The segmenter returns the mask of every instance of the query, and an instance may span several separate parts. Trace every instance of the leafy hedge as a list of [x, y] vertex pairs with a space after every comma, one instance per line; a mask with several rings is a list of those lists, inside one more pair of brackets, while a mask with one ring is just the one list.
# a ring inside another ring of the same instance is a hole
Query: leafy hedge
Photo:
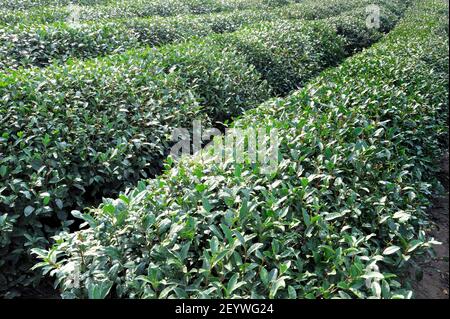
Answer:
[[18, 24], [26, 24], [49, 23], [66, 20], [70, 14], [70, 9], [66, 6], [72, 4], [75, 5], [86, 6], [98, 4], [106, 4], [114, 0], [0, 0], [0, 25], [11, 26]]
[[7, 219], [15, 223], [15, 228], [3, 244], [1, 255], [3, 264], [29, 266], [17, 260], [26, 250], [28, 245], [34, 246], [45, 241], [45, 234], [56, 231], [48, 226], [62, 227], [59, 221], [38, 222], [50, 217], [65, 221], [71, 208], [87, 206], [90, 199], [113, 193], [123, 185], [155, 171], [168, 146], [168, 139], [165, 135], [170, 133], [170, 126], [181, 125], [191, 118], [197, 117], [201, 108], [207, 106], [213, 110], [220, 109], [247, 108], [266, 99], [268, 90], [252, 67], [231, 51], [216, 50], [197, 42], [185, 46], [173, 47], [163, 51], [148, 51], [54, 69], [38, 72], [32, 70], [14, 77], [14, 82], [0, 88], [3, 99], [1, 110], [2, 116], [0, 146], [1, 152], [1, 211], [10, 212]]
[[[358, 17], [352, 17], [361, 24], [356, 32], [361, 33], [361, 28], [366, 29], [363, 17], [367, 16], [364, 5], [374, 2], [364, 0], [350, 1], [337, 7], [335, 2], [320, 2], [308, 0], [298, 4], [286, 6], [277, 10], [270, 11], [262, 10], [246, 10], [229, 13], [223, 13], [207, 15], [192, 15], [172, 17], [154, 17], [150, 19], [122, 19], [96, 23], [88, 23], [78, 27], [71, 26], [64, 22], [49, 24], [20, 24], [13, 27], [8, 26], [0, 29], [0, 70], [15, 69], [21, 66], [45, 66], [53, 62], [64, 62], [71, 58], [88, 58], [113, 53], [123, 52], [127, 49], [141, 45], [161, 45], [176, 41], [180, 42], [195, 36], [203, 36], [214, 33], [234, 32], [242, 26], [264, 21], [278, 20], [285, 17], [302, 18], [310, 19], [330, 17], [351, 9], [361, 8], [358, 13]], [[396, 19], [388, 18], [383, 21], [391, 25]], [[390, 11], [384, 7], [385, 1], [374, 1], [383, 5], [383, 11]], [[328, 6], [334, 9], [334, 12], [327, 10]], [[308, 13], [314, 11], [314, 16]], [[295, 12], [302, 13], [295, 16]], [[314, 10], [323, 10], [318, 13]], [[388, 25], [387, 30], [392, 26]]]
[[[412, 295], [397, 278], [408, 259], [433, 243], [424, 233], [427, 223], [426, 208], [430, 206], [429, 197], [436, 184], [433, 175], [440, 149], [439, 140], [448, 133], [448, 39], [442, 24], [449, 8], [441, 0], [417, 1], [397, 28], [376, 46], [346, 61], [342, 66], [324, 73], [304, 89], [283, 100], [277, 99], [250, 111], [235, 123], [235, 127], [264, 127], [269, 130], [278, 129], [281, 140], [279, 151], [280, 164], [276, 173], [269, 175], [259, 173], [259, 167], [247, 160], [238, 167], [232, 164], [218, 164], [199, 158], [186, 158], [157, 179], [139, 183], [137, 187], [114, 200], [108, 199], [97, 209], [85, 214], [77, 213], [90, 227], [72, 234], [62, 233], [55, 237], [56, 243], [51, 250], [33, 250], [43, 260], [38, 266], [55, 276], [65, 298], [79, 297], [184, 298], [190, 297], [219, 298], [408, 298]], [[80, 287], [74, 286], [74, 274], [78, 272]]]
[[[319, 35], [311, 38], [308, 33], [301, 32], [303, 26], [290, 20], [285, 23], [274, 21], [251, 26], [229, 35], [228, 34], [214, 37], [223, 45], [228, 44], [236, 48], [240, 55], [245, 56], [248, 62], [254, 65], [256, 69], [269, 84], [276, 95], [284, 95], [297, 88], [304, 86], [318, 71], [341, 61], [344, 57], [369, 46], [380, 39], [384, 34], [393, 28], [400, 17], [401, 12], [397, 15], [383, 8], [380, 15], [382, 30], [368, 29], [366, 25], [367, 14], [364, 7], [355, 9], [317, 23], [309, 23]], [[405, 1], [401, 6], [405, 8]]]
[[[318, 19], [324, 15], [331, 16], [338, 14], [351, 9], [359, 4], [359, 6], [371, 4], [371, 1], [361, 0], [348, 0], [344, 1], [340, 0], [319, 1], [307, 0], [232, 0], [228, 1], [218, 0], [156, 0], [150, 1], [146, 0], [136, 1], [127, 0], [104, 6], [90, 6], [82, 10], [80, 19], [85, 20], [89, 20], [119, 18], [146, 17], [155, 15], [164, 16], [195, 13], [193, 14], [200, 14], [251, 9], [254, 10], [262, 9], [278, 11], [298, 17], [309, 19]], [[397, 0], [392, 1], [386, 0], [382, 0], [383, 5], [397, 8], [401, 1]], [[380, 3], [380, 0], [375, 0], [374, 4]]]
[[332, 17], [327, 20], [329, 24], [334, 26], [337, 33], [343, 35], [345, 43], [344, 44], [344, 50], [346, 55], [350, 55], [362, 49], [379, 40], [383, 35], [385, 33], [389, 32], [395, 25], [403, 12], [392, 12], [388, 9], [382, 6], [380, 16], [380, 29], [368, 29], [364, 18], [367, 14], [365, 8], [360, 8], [346, 12], [338, 17]]
[[344, 56], [343, 45], [343, 39], [336, 36], [335, 29], [322, 22], [317, 23], [310, 23], [317, 37], [311, 37], [311, 32], [304, 32], [304, 25], [287, 21], [283, 24], [278, 21], [253, 26], [247, 29], [228, 35], [216, 38], [221, 42], [230, 43], [237, 48], [239, 54], [246, 57], [247, 61], [255, 67], [277, 95], [284, 94], [302, 85], [320, 70], [342, 60]]
[[[0, 115], [0, 200], [2, 238], [1, 249], [2, 287], [33, 282], [39, 278], [25, 276], [28, 248], [45, 245], [47, 236], [71, 223], [66, 212], [94, 203], [103, 196], [113, 196], [126, 186], [158, 172], [169, 145], [168, 135], [173, 127], [188, 126], [193, 118], [204, 118], [204, 124], [233, 117], [267, 99], [272, 92], [250, 61], [258, 65], [253, 57], [242, 53], [234, 44], [236, 39], [240, 39], [240, 43], [253, 38], [252, 33], [258, 34], [259, 40], [254, 42], [262, 51], [261, 58], [280, 61], [282, 56], [287, 60], [286, 68], [297, 65], [296, 58], [309, 66], [302, 76], [294, 75], [302, 82], [327, 65], [326, 61], [334, 63], [343, 58], [344, 41], [327, 22], [306, 22], [299, 26], [297, 22], [280, 21], [268, 24], [276, 30], [287, 30], [291, 33], [280, 33], [278, 39], [274, 39], [272, 30], [264, 25], [227, 35], [231, 41], [224, 41], [224, 37], [208, 37], [180, 45], [164, 46], [160, 50], [146, 49], [81, 63], [71, 63], [62, 67], [52, 66], [46, 69], [28, 69], [2, 78], [0, 85], [1, 100]], [[274, 40], [284, 50], [270, 50]], [[287, 74], [277, 63], [278, 70]], [[281, 90], [273, 85], [272, 90]]]
[[80, 13], [80, 20], [91, 20], [117, 18], [126, 18], [156, 16], [171, 16], [185, 14], [202, 14], [229, 11], [252, 9], [270, 8], [291, 3], [297, 1], [283, 0], [191, 0], [154, 0], [150, 1], [146, 0], [124, 0], [122, 1], [117, 1], [109, 5], [101, 6], [95, 6], [83, 7]]
[[[63, 1], [47, 0], [0, 0], [0, 7], [3, 8], [14, 10], [20, 10], [27, 9], [35, 7], [46, 6], [62, 4]], [[69, 2], [69, 0], [65, 1], [63, 2]]]
[[[381, 38], [384, 32], [390, 31], [401, 16], [392, 13], [387, 9], [383, 9], [381, 13], [381, 23], [385, 30], [368, 29], [366, 25], [367, 14], [364, 7], [348, 11], [342, 14], [316, 24], [311, 23], [318, 35], [316, 38], [311, 38], [308, 33], [301, 32], [303, 25], [291, 21], [284, 23], [277, 21], [250, 26], [232, 34], [215, 37], [221, 42], [233, 45], [241, 55], [245, 56], [250, 64], [254, 65], [256, 69], [269, 84], [276, 95], [284, 95], [297, 88], [301, 87], [320, 70], [339, 62], [346, 56], [353, 54], [357, 50], [367, 47]], [[247, 28], [251, 32], [246, 32]]]
[[[80, 5], [80, 9], [78, 19], [85, 21], [101, 19], [145, 17], [162, 15], [162, 16], [192, 13], [206, 13], [201, 10], [196, 10], [195, 7], [202, 4], [211, 6], [215, 3], [222, 3], [222, 1], [196, 0], [172, 0], [168, 2], [160, 0], [122, 1], [121, 0], [105, 1], [101, 0], [97, 1], [85, 0], [75, 1], [65, 0], [58, 2], [53, 2], [47, 1], [47, 6], [40, 5], [39, 2], [31, 1], [24, 2], [22, 5], [14, 5], [19, 1], [13, 1], [11, 5], [0, 5], [0, 25], [10, 25], [23, 24], [27, 25], [31, 24], [44, 23], [63, 22], [67, 20], [72, 12], [68, 4], [72, 3], [76, 5]], [[256, 9], [275, 7], [291, 3], [291, 1], [275, 0], [272, 2], [269, 0], [239, 1], [223, 1], [224, 11], [229, 11], [242, 10], [251, 8]], [[192, 10], [185, 6], [191, 2]], [[203, 9], [207, 12], [222, 11], [220, 10], [207, 10]]]
[[63, 8], [57, 7], [53, 7], [35, 8], [27, 10], [16, 10], [0, 7], [0, 27], [2, 27], [2, 33], [10, 27], [16, 24], [24, 24], [51, 23], [65, 20], [70, 14]]
[[113, 2], [115, 0], [0, 0], [0, 7], [9, 9], [14, 10], [21, 10], [38, 7], [59, 6], [66, 6], [70, 4], [74, 4], [86, 6], [86, 5], [105, 4]]
[[184, 14], [202, 14], [251, 9], [269, 9], [297, 2], [297, 0], [137, 0], [102, 0], [96, 1], [86, 0], [74, 1], [66, 0], [55, 2], [43, 0], [42, 2], [47, 6], [39, 5], [39, 2], [30, 1], [22, 2], [22, 4], [14, 5], [20, 1], [12, 1], [10, 5], [0, 6], [0, 24], [4, 24], [13, 25], [19, 23], [29, 24], [59, 22], [65, 21], [73, 13], [74, 7], [67, 7], [68, 4], [80, 5], [77, 9], [77, 18], [81, 21], [100, 20], [115, 18], [130, 18], [156, 16], [174, 16]]
[[90, 23], [76, 28], [63, 23], [58, 23], [50, 25], [20, 25], [6, 32], [0, 32], [0, 69], [15, 69], [20, 66], [45, 66], [53, 62], [64, 62], [73, 57], [80, 58], [94, 57], [105, 54], [123, 52], [133, 47], [147, 45], [157, 46], [176, 41], [180, 42], [195, 36], [204, 36], [216, 32], [228, 32], [236, 30], [242, 25], [264, 20], [269, 15], [261, 11], [243, 11], [232, 14], [223, 14], [161, 18], [122, 20], [115, 22]]

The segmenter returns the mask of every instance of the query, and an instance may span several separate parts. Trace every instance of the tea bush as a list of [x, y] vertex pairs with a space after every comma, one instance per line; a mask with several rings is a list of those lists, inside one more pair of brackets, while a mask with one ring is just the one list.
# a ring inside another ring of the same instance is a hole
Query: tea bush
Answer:
[[[86, 213], [73, 212], [86, 221], [87, 228], [71, 234], [62, 233], [55, 237], [56, 244], [49, 250], [33, 250], [43, 261], [36, 266], [55, 276], [64, 298], [84, 297], [178, 298], [410, 298], [411, 294], [397, 277], [413, 253], [420, 253], [434, 242], [425, 236], [430, 195], [436, 185], [433, 160], [440, 154], [439, 140], [447, 134], [448, 94], [448, 38], [442, 26], [447, 5], [437, 0], [417, 1], [397, 28], [375, 46], [347, 60], [338, 68], [325, 72], [306, 87], [285, 99], [273, 100], [245, 113], [233, 126], [276, 129], [281, 140], [279, 147], [279, 164], [276, 174], [262, 174], [259, 166], [246, 157], [244, 163], [237, 166], [232, 163], [219, 164], [208, 160], [209, 148], [203, 152], [204, 157], [185, 158], [160, 177], [138, 185], [115, 200], [107, 199], [99, 208]], [[78, 271], [80, 286], [74, 286], [74, 274]]]
[[242, 25], [264, 20], [269, 14], [256, 11], [243, 11], [232, 14], [221, 14], [202, 16], [187, 16], [164, 18], [140, 19], [122, 20], [115, 22], [89, 23], [79, 27], [72, 27], [65, 23], [57, 23], [50, 25], [21, 25], [4, 32], [0, 32], [0, 58], [0, 69], [15, 69], [20, 66], [45, 66], [53, 62], [66, 62], [70, 57], [83, 58], [94, 57], [105, 54], [122, 52], [139, 45], [150, 45], [155, 46], [177, 41], [181, 42], [195, 36], [203, 36], [216, 32], [230, 32], [236, 30]]
[[17, 24], [26, 24], [49, 23], [67, 20], [71, 13], [68, 4], [86, 6], [98, 4], [107, 4], [113, 0], [29, 0], [25, 1], [21, 0], [2, 0], [0, 3], [0, 25], [11, 26]]
[[61, 0], [63, 1], [53, 0], [0, 0], [0, 7], [8, 9], [17, 10], [29, 9], [29, 8], [45, 6], [56, 5], [60, 4], [61, 5], [66, 4], [71, 1], [67, 0]]
[[1, 33], [7, 32], [8, 28], [14, 25], [19, 24], [30, 24], [47, 23], [51, 23], [64, 20], [68, 18], [69, 12], [63, 8], [59, 7], [54, 7], [34, 8], [27, 10], [17, 10], [0, 7], [0, 27], [2, 28]]
[[37, 27], [16, 26], [13, 30], [8, 26], [9, 32], [0, 32], [0, 40], [2, 44], [0, 51], [0, 69], [16, 69], [21, 66], [29, 67], [32, 66], [45, 66], [55, 61], [62, 62], [66, 61], [72, 57], [84, 58], [93, 57], [109, 53], [116, 53], [131, 48], [137, 44], [137, 40], [131, 32], [127, 29], [111, 25], [103, 25], [99, 26], [94, 24], [85, 26], [81, 29], [63, 26], [59, 23], [51, 26], [47, 25], [41, 25]]
[[145, 0], [125, 0], [123, 1], [117, 1], [109, 5], [83, 7], [80, 13], [80, 19], [85, 20], [89, 20], [119, 18], [146, 17], [151, 16], [169, 16], [185, 14], [202, 14], [237, 10], [270, 8], [285, 5], [294, 1], [274, 0], [270, 1], [264, 0], [196, 0], [155, 0], [151, 1]]
[[[382, 9], [386, 9], [400, 16], [411, 2], [411, 0], [402, 1], [400, 0], [377, 0], [373, 1], [359, 0], [355, 0], [343, 1], [339, 0], [319, 1], [307, 1], [307, 0], [299, 3], [284, 7], [276, 8], [272, 11], [282, 14], [284, 18], [293, 19], [300, 19], [315, 20], [334, 16], [359, 7], [364, 7], [365, 8], [370, 5], [378, 5]], [[304, 3], [308, 3], [307, 7]]]
[[145, 17], [154, 16], [173, 16], [183, 14], [200, 14], [241, 10], [250, 9], [268, 9], [297, 2], [297, 0], [229, 0], [168, 0], [100, 0], [96, 1], [86, 0], [73, 1], [67, 0], [61, 1], [13, 1], [8, 5], [0, 5], [0, 24], [12, 25], [21, 23], [25, 24], [48, 23], [67, 20], [73, 12], [74, 8], [66, 6], [72, 4], [79, 5], [77, 12], [77, 18], [81, 21], [97, 20], [100, 19]]
[[[3, 98], [0, 110], [2, 121], [0, 125], [1, 173], [1, 211], [10, 211], [9, 222], [17, 220], [10, 238], [2, 248], [2, 263], [28, 266], [23, 261], [18, 263], [17, 258], [23, 255], [29, 245], [35, 246], [45, 241], [45, 235], [62, 226], [55, 217], [64, 223], [71, 208], [86, 206], [91, 198], [113, 193], [122, 186], [150, 173], [154, 174], [168, 144], [170, 128], [176, 125], [187, 125], [187, 120], [201, 117], [197, 114], [205, 106], [218, 111], [249, 107], [266, 99], [268, 90], [255, 71], [241, 58], [226, 50], [216, 50], [198, 42], [185, 46], [173, 47], [164, 52], [149, 50], [140, 53], [124, 55], [103, 60], [71, 65], [59, 69], [53, 68], [40, 72], [33, 70], [16, 75], [11, 82], [0, 88]], [[2, 277], [9, 274], [2, 271]]]
[[369, 46], [381, 38], [383, 34], [392, 28], [401, 16], [391, 13], [388, 9], [383, 9], [380, 15], [382, 30], [368, 29], [366, 25], [366, 15], [365, 8], [358, 8], [326, 20], [308, 24], [313, 27], [315, 35], [311, 35], [310, 32], [302, 32], [303, 25], [289, 21], [282, 23], [276, 21], [250, 26], [234, 33], [216, 38], [224, 43], [232, 44], [256, 69], [269, 84], [276, 95], [284, 95], [293, 90], [302, 86], [319, 71], [340, 61], [346, 56], [350, 55], [357, 51]]
[[[62, 67], [54, 66], [44, 69], [31, 68], [2, 77], [0, 84], [1, 101], [0, 114], [0, 183], [1, 212], [8, 212], [1, 215], [2, 241], [1, 255], [2, 287], [36, 282], [39, 278], [26, 275], [28, 248], [44, 245], [48, 237], [60, 229], [68, 227], [72, 219], [66, 215], [71, 209], [89, 206], [104, 196], [112, 196], [139, 179], [155, 175], [159, 171], [170, 144], [169, 134], [173, 127], [190, 126], [190, 121], [195, 118], [203, 119], [205, 124], [231, 118], [267, 99], [273, 92], [250, 61], [252, 52], [244, 55], [235, 44], [238, 38], [241, 44], [247, 39], [255, 39], [251, 27], [237, 33], [199, 39], [185, 44], [166, 46], [156, 49], [138, 50], [81, 63], [72, 61]], [[295, 74], [289, 68], [300, 66], [295, 77], [302, 83], [329, 64], [342, 60], [345, 40], [324, 22], [306, 22], [282, 21], [254, 27], [259, 40], [253, 40], [263, 52], [261, 56], [272, 61], [287, 60], [285, 71], [280, 63], [272, 65], [284, 74]], [[275, 39], [270, 27], [279, 30], [286, 28], [290, 33]], [[273, 50], [269, 47], [275, 41], [284, 50]], [[308, 68], [302, 68], [297, 59], [301, 60]], [[273, 91], [281, 89], [272, 83]]]
[[[155, 0], [151, 0], [112, 2], [98, 2], [92, 1], [91, 6], [86, 5], [91, 1], [87, 0], [80, 6], [80, 11], [77, 17], [81, 22], [96, 20], [108, 20], [122, 18], [135, 18], [139, 17], [181, 15], [226, 12], [232, 12], [236, 13], [242, 10], [268, 10], [277, 16], [288, 18], [313, 20], [333, 16], [355, 8], [373, 4], [377, 4], [395, 13], [400, 15], [410, 0], [405, 1], [395, 0], [391, 1], [387, 0], [349, 0], [345, 1], [337, 0], [327, 1], [305, 0], [300, 1], [294, 0], [289, 1], [277, 0], [272, 1], [266, 0], [220, 1], [218, 9], [209, 9], [195, 10], [195, 6], [202, 2], [198, 0], [193, 0], [191, 10], [181, 3], [189, 3], [188, 0], [182, 2], [174, 0], [170, 2]], [[72, 12], [70, 8], [65, 5], [31, 6], [21, 9], [12, 9], [12, 6], [0, 6], [0, 26], [15, 26], [19, 24], [32, 25], [67, 21]], [[62, 4], [66, 4], [63, 0]]]
[[70, 4], [84, 5], [105, 4], [113, 2], [113, 0], [0, 0], [0, 7], [15, 10], [20, 10], [38, 7], [56, 6], [66, 6]]
[[303, 24], [288, 22], [282, 23], [278, 21], [254, 26], [220, 38], [225, 43], [232, 43], [241, 55], [245, 56], [248, 62], [255, 66], [256, 70], [262, 74], [276, 94], [285, 94], [294, 89], [304, 85], [307, 80], [325, 67], [342, 60], [344, 56], [343, 47], [343, 39], [336, 36], [335, 29], [325, 22], [311, 23], [307, 26], [313, 30], [305, 33]]
[[[299, 4], [287, 6], [285, 9], [277, 11], [255, 10], [247, 10], [230, 13], [223, 13], [207, 15], [188, 15], [173, 17], [154, 17], [150, 19], [121, 19], [95, 23], [91, 22], [76, 27], [64, 22], [49, 24], [20, 24], [13, 27], [7, 26], [0, 28], [0, 69], [15, 69], [21, 66], [45, 66], [54, 62], [62, 63], [71, 58], [87, 58], [112, 53], [123, 52], [130, 48], [140, 45], [161, 45], [176, 41], [180, 42], [196, 36], [203, 36], [214, 33], [234, 32], [242, 26], [265, 21], [277, 20], [281, 18], [290, 16], [295, 17], [292, 12], [300, 12], [307, 18], [311, 18], [306, 12], [319, 9], [324, 11], [314, 14], [314, 18], [324, 18], [338, 14], [346, 9], [357, 9], [366, 1], [349, 1], [334, 13], [326, 10], [327, 2], [321, 2], [320, 9], [315, 1], [305, 1]], [[361, 28], [365, 29], [365, 20], [360, 18], [367, 16], [363, 7], [355, 20], [361, 23], [356, 33], [361, 32]], [[384, 19], [382, 25], [386, 22], [394, 25], [395, 19]], [[336, 8], [335, 2], [331, 2], [330, 6]], [[385, 1], [379, 1], [381, 5]]]

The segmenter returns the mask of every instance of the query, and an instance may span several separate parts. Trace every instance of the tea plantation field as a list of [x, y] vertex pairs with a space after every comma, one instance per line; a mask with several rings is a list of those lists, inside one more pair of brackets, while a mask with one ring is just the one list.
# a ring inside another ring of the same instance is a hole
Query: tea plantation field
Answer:
[[[383, 298], [415, 298], [405, 273], [416, 256], [428, 256], [437, 242], [428, 233], [433, 224], [428, 213], [433, 197], [444, 191], [437, 177], [438, 161], [448, 144], [448, 2], [435, 0], [0, 0], [0, 296], [5, 298], [51, 296], [66, 298]], [[212, 143], [193, 155], [174, 158], [171, 154], [174, 130], [184, 128], [195, 135], [194, 122], [223, 133], [228, 129], [244, 132], [243, 144], [250, 145], [254, 131], [278, 135], [274, 151], [277, 167], [268, 173], [249, 148], [225, 161], [214, 160]]]

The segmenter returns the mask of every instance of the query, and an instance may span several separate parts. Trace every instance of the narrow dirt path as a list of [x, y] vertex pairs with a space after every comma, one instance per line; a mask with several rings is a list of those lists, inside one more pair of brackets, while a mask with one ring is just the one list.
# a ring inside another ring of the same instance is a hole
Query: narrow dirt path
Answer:
[[441, 163], [442, 169], [439, 178], [445, 188], [445, 195], [435, 199], [433, 207], [430, 211], [432, 221], [436, 224], [430, 233], [436, 240], [442, 243], [442, 245], [435, 246], [435, 257], [430, 259], [416, 261], [422, 270], [423, 274], [422, 280], [414, 282], [413, 286], [415, 298], [420, 299], [449, 299], [449, 190], [448, 186], [449, 182], [449, 155], [447, 152]]

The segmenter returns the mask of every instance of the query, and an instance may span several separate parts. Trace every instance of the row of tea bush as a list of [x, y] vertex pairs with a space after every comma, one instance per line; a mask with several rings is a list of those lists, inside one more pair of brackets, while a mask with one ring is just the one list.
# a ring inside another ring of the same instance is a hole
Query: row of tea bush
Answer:
[[55, 277], [64, 298], [95, 298], [116, 297], [139, 298], [410, 298], [411, 294], [401, 279], [403, 268], [413, 254], [422, 252], [435, 242], [424, 234], [429, 221], [425, 210], [430, 206], [430, 196], [437, 188], [435, 172], [443, 141], [448, 137], [448, 38], [445, 25], [449, 6], [440, 0], [417, 1], [397, 28], [375, 46], [347, 60], [339, 67], [325, 72], [303, 89], [284, 99], [273, 100], [247, 112], [233, 126], [239, 128], [263, 128], [267, 131], [277, 129], [280, 140], [278, 170], [265, 175], [247, 153], [242, 164], [208, 161], [209, 147], [199, 156], [183, 159], [158, 178], [139, 183], [137, 187], [87, 213], [74, 213], [86, 221], [87, 229], [72, 233], [62, 233], [55, 237], [56, 244], [49, 250], [33, 250], [43, 261], [37, 265]]
[[[301, 3], [270, 10], [245, 10], [228, 13], [223, 13], [199, 15], [184, 15], [173, 17], [156, 17], [145, 19], [115, 19], [99, 22], [91, 22], [76, 27], [66, 22], [60, 22], [49, 24], [19, 24], [13, 27], [7, 26], [0, 28], [0, 70], [11, 70], [19, 67], [46, 66], [54, 62], [59, 63], [65, 62], [71, 58], [90, 58], [107, 54], [123, 52], [133, 47], [149, 45], [158, 46], [172, 42], [183, 42], [195, 36], [199, 37], [215, 33], [232, 32], [244, 26], [265, 21], [275, 21], [281, 19], [303, 19], [310, 20], [327, 18], [357, 8], [361, 8], [359, 15], [368, 15], [364, 8], [369, 4], [377, 4], [381, 6], [383, 18], [392, 11], [398, 15], [399, 1], [394, 2], [383, 0], [370, 1], [366, 0], [354, 0], [348, 1], [343, 5], [337, 5], [337, 1], [330, 2], [306, 0]], [[392, 16], [382, 20], [381, 25], [385, 30], [391, 27]]]
[[14, 5], [15, 0], [9, 5], [0, 6], [0, 23], [6, 24], [27, 23], [49, 23], [57, 21], [72, 20], [92, 20], [116, 18], [125, 18], [158, 16], [172, 16], [184, 14], [200, 14], [249, 9], [264, 9], [268, 10], [274, 7], [281, 6], [298, 2], [300, 0], [96, 0], [84, 0], [74, 1], [68, 0], [54, 1], [42, 0], [42, 6], [39, 2], [29, 1], [25, 4]]
[[[329, 20], [305, 22], [283, 20], [250, 26], [233, 33], [210, 36], [182, 44], [128, 51], [122, 54], [84, 62], [75, 62], [43, 69], [33, 68], [2, 77], [0, 81], [0, 202], [1, 216], [0, 280], [2, 287], [14, 286], [36, 282], [39, 278], [33, 275], [27, 277], [29, 248], [46, 245], [49, 236], [70, 225], [73, 219], [67, 212], [97, 203], [103, 196], [114, 196], [127, 186], [135, 184], [139, 179], [153, 176], [158, 173], [171, 144], [169, 135], [175, 127], [190, 127], [192, 119], [202, 119], [205, 126], [232, 118], [277, 94], [284, 94], [296, 88], [325, 68], [342, 61], [346, 54], [346, 48], [367, 45], [379, 39], [383, 33], [361, 27], [353, 28], [364, 24], [365, 16], [357, 10]], [[364, 42], [351, 42], [364, 37]]]

